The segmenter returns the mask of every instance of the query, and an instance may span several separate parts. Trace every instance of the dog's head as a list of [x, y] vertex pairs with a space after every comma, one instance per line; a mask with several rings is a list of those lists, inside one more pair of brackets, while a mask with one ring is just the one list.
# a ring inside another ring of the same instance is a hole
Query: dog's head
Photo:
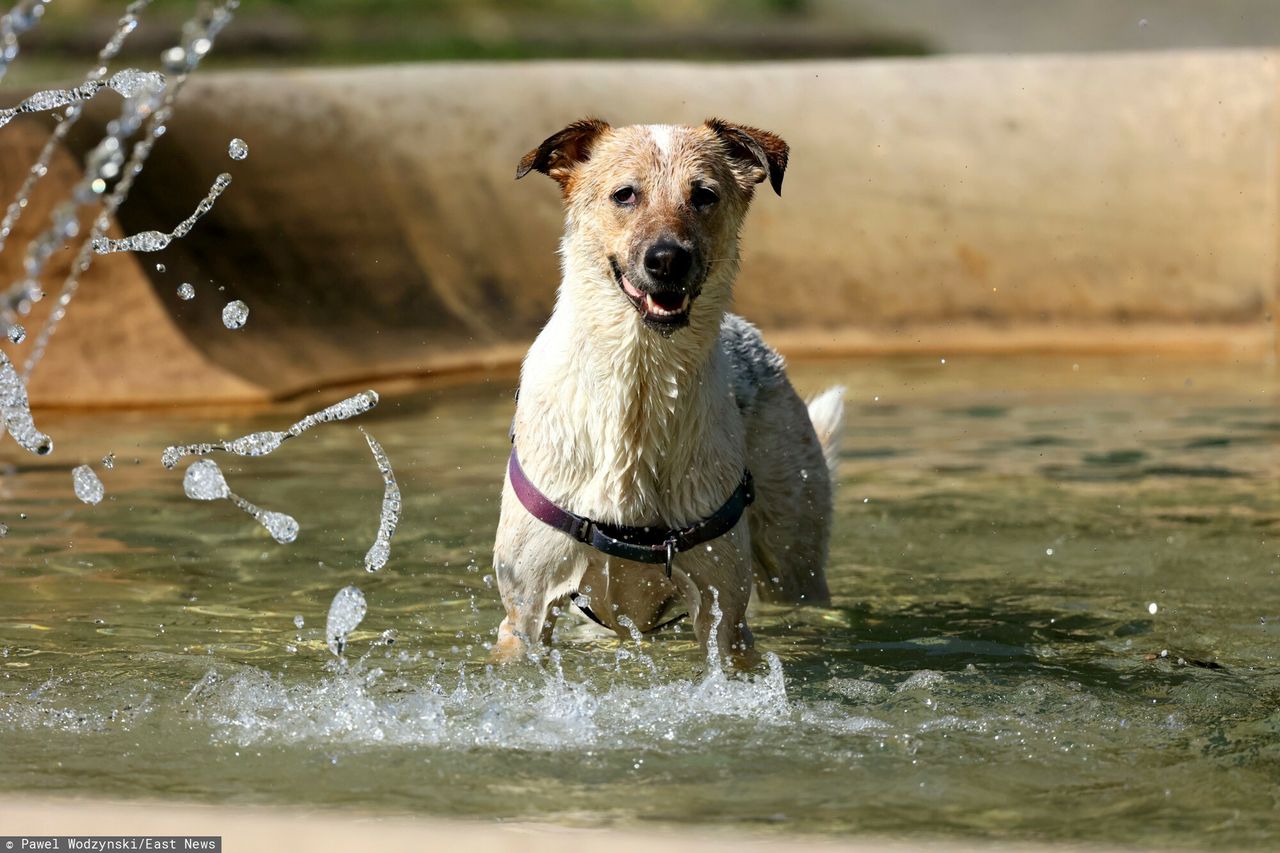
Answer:
[[[766, 131], [713, 119], [697, 127], [657, 125], [614, 128], [595, 118], [573, 123], [547, 139], [519, 162], [517, 179], [536, 169], [559, 182], [567, 206], [566, 263], [584, 266], [590, 280], [606, 283], [610, 299], [628, 301], [645, 326], [669, 334], [688, 324], [700, 296], [712, 311], [726, 307], [737, 262], [737, 237], [755, 187], [767, 179], [780, 195], [789, 148], [781, 138]], [[601, 304], [594, 292], [591, 301]]]

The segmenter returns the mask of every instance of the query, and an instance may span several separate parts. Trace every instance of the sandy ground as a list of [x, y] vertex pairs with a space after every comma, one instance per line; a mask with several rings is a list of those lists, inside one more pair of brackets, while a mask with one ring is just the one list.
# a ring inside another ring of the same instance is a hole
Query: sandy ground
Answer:
[[639, 853], [697, 851], [701, 853], [755, 853], [863, 851], [945, 851], [949, 853], [983, 850], [1102, 850], [1097, 846], [996, 845], [949, 842], [910, 842], [877, 838], [846, 840], [768, 837], [743, 833], [671, 830], [584, 829], [525, 823], [491, 823], [384, 817], [354, 813], [268, 808], [244, 808], [187, 804], [43, 799], [12, 797], [0, 800], [0, 836], [18, 833], [33, 836], [104, 835], [221, 836], [226, 853], [257, 851], [369, 850], [390, 853], [397, 851], [465, 850], [469, 853], [519, 850], [523, 853], [563, 853], [567, 850], [608, 850], [612, 853]]

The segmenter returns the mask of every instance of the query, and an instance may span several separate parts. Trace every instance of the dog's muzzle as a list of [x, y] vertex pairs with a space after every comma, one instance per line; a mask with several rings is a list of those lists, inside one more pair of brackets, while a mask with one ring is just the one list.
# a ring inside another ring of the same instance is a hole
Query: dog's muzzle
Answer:
[[[667, 333], [688, 324], [692, 304], [699, 294], [701, 289], [680, 288], [662, 289], [660, 279], [658, 287], [638, 288], [623, 271], [615, 259], [611, 258], [610, 265], [616, 281], [624, 294], [639, 314], [646, 325]], [[666, 258], [654, 263], [669, 263], [684, 269], [678, 273], [681, 280], [688, 275], [688, 263]], [[665, 277], [674, 279], [676, 270], [671, 269]], [[648, 273], [649, 259], [646, 255], [646, 272]]]

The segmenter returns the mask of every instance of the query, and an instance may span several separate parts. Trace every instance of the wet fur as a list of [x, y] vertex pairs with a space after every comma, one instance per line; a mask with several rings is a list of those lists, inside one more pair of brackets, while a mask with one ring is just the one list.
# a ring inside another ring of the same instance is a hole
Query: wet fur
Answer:
[[[728, 312], [738, 263], [738, 233], [756, 186], [767, 179], [779, 192], [787, 158], [787, 145], [771, 133], [713, 120], [700, 127], [643, 126], [618, 128], [590, 118], [565, 128], [523, 158], [517, 176], [536, 170], [556, 178], [566, 199], [566, 226], [560, 249], [564, 272], [555, 309], [524, 361], [514, 424], [521, 461], [530, 479], [555, 503], [596, 520], [631, 525], [682, 526], [712, 513], [733, 493], [745, 468], [755, 477], [757, 500], [731, 533], [675, 558], [672, 584], [659, 568], [606, 556], [542, 524], [525, 510], [506, 481], [493, 559], [506, 613], [494, 652], [502, 659], [537, 650], [573, 591], [587, 596], [594, 612], [618, 632], [652, 627], [677, 598], [688, 606], [696, 635], [705, 645], [717, 623], [716, 642], [724, 652], [747, 652], [753, 643], [745, 618], [753, 587], [767, 601], [821, 604], [829, 599], [824, 573], [832, 510], [831, 461], [843, 414], [839, 389], [814, 402], [819, 428], [785, 376], [783, 362], [748, 322]], [[689, 246], [694, 259], [686, 290], [694, 295], [685, 326], [655, 329], [621, 290], [617, 270], [641, 282], [645, 248], [664, 238]], [[720, 199], [707, 211], [691, 208], [688, 189], [694, 184], [710, 186]], [[612, 201], [620, 185], [636, 186], [639, 203], [628, 208]]]

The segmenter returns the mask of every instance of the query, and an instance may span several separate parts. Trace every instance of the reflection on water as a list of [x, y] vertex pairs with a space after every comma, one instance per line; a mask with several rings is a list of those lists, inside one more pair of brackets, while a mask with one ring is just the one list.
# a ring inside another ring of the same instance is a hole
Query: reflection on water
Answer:
[[[838, 379], [852, 387], [827, 609], [759, 608], [753, 624], [767, 663], [750, 675], [727, 676], [704, 661], [687, 629], [639, 644], [601, 637], [589, 626], [567, 624], [544, 662], [494, 672], [485, 657], [501, 612], [488, 563], [511, 410], [509, 381], [388, 398], [362, 420], [394, 461], [405, 508], [387, 568], [370, 576], [363, 565], [385, 488], [362, 435], [350, 424], [307, 433], [267, 458], [225, 460], [226, 473], [268, 506], [288, 506], [302, 527], [296, 543], [281, 546], [231, 504], [187, 501], [181, 475], [158, 464], [165, 445], [270, 429], [288, 413], [46, 415], [60, 450], [51, 460], [4, 452], [15, 467], [0, 483], [8, 537], [0, 541], [0, 787], [21, 790], [330, 806], [572, 822], [697, 821], [808, 831], [1264, 846], [1280, 828], [1280, 676], [1275, 659], [1280, 611], [1280, 454], [1274, 378], [1260, 370], [1045, 360], [982, 362], [954, 360], [811, 364], [795, 370], [801, 388], [815, 391]], [[326, 650], [325, 615], [336, 590], [358, 582], [369, 605], [340, 662]], [[115, 452], [97, 507], [75, 500], [69, 470]], [[332, 392], [297, 404], [299, 414], [333, 398]]]

